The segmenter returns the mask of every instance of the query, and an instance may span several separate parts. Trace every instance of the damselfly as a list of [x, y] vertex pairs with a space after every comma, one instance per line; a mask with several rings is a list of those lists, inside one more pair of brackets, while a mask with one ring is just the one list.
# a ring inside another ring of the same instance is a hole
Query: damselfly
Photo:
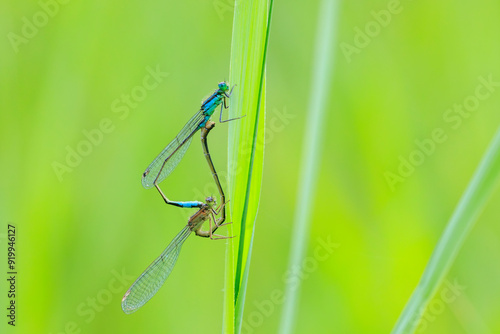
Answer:
[[[208, 237], [212, 239], [225, 239], [230, 237], [217, 235], [213, 233], [218, 227], [228, 224], [222, 224], [220, 219], [215, 217], [225, 206], [224, 201], [217, 209], [213, 209], [216, 205], [215, 200], [211, 197], [207, 197], [206, 200], [195, 214], [191, 216], [186, 226], [182, 229], [161, 254], [139, 277], [126, 292], [122, 300], [122, 308], [125, 313], [129, 314], [136, 311], [152, 298], [164, 283], [172, 271], [177, 259], [181, 248], [184, 242], [192, 232], [201, 237]], [[201, 230], [202, 225], [208, 220], [209, 222], [209, 230], [205, 231]]]
[[219, 120], [222, 123], [237, 119], [241, 117], [226, 120], [222, 121], [222, 114], [223, 108], [227, 109], [228, 105], [226, 100], [231, 96], [232, 88], [230, 92], [227, 82], [220, 82], [218, 87], [212, 95], [203, 101], [200, 109], [186, 124], [176, 137], [171, 141], [146, 169], [142, 176], [142, 185], [148, 189], [155, 186], [166, 203], [180, 207], [196, 207], [200, 208], [204, 204], [198, 201], [180, 202], [169, 200], [163, 193], [158, 185], [162, 181], [175, 169], [187, 150], [191, 142], [193, 136], [198, 130], [203, 129], [217, 108], [220, 104], [221, 110]]

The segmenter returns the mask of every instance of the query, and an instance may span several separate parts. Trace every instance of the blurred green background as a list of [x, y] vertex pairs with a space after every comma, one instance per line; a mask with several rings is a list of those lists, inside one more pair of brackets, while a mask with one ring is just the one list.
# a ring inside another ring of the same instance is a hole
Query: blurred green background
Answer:
[[[24, 333], [220, 333], [222, 326], [225, 242], [191, 237], [186, 243], [176, 267], [168, 282], [144, 308], [132, 315], [124, 315], [119, 304], [127, 288], [178, 232], [193, 211], [166, 206], [155, 191], [143, 189], [140, 174], [197, 109], [202, 98], [214, 90], [217, 82], [228, 78], [233, 4], [228, 0], [150, 2], [138, 1], [6, 1], [0, 3], [0, 197], [2, 278], [6, 276], [6, 235], [9, 222], [17, 227], [17, 326], [13, 330], [2, 316], [1, 331]], [[499, 1], [457, 2], [418, 1], [340, 2], [333, 89], [330, 97], [307, 263], [305, 263], [296, 333], [389, 333], [415, 286], [432, 251], [500, 121], [500, 42]], [[279, 326], [281, 304], [270, 301], [284, 289], [304, 127], [309, 99], [318, 2], [282, 1], [275, 2], [267, 67], [267, 111], [265, 167], [242, 333], [275, 333]], [[500, 285], [500, 227], [498, 223], [500, 194], [495, 195], [467, 240], [441, 291], [433, 300], [417, 331], [421, 333], [500, 333], [499, 307]], [[178, 200], [200, 200], [216, 192], [197, 137], [179, 167], [162, 185], [169, 197]], [[209, 139], [215, 164], [225, 181], [227, 126], [219, 123]], [[332, 253], [318, 259], [316, 249], [329, 240], [336, 244]], [[2, 310], [7, 306], [5, 278], [1, 279]], [[429, 144], [436, 128], [443, 133], [441, 142]], [[401, 167], [405, 175], [391, 185], [387, 173], [401, 174]], [[153, 81], [150, 71], [163, 72]], [[67, 158], [71, 150], [85, 153]], [[415, 167], [400, 166], [413, 159]]]

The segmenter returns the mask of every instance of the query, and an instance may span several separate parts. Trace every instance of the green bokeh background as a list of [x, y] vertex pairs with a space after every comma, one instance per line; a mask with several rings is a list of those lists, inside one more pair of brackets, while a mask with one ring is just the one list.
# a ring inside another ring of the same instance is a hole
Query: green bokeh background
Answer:
[[[144, 308], [132, 315], [124, 315], [119, 304], [126, 289], [184, 225], [192, 211], [165, 206], [155, 191], [143, 189], [139, 179], [144, 169], [198, 108], [200, 100], [214, 89], [217, 82], [228, 78], [233, 4], [228, 0], [147, 2], [141, 1], [69, 1], [16, 51], [9, 39], [10, 33], [21, 35], [25, 18], [30, 21], [42, 10], [38, 2], [6, 0], [0, 3], [0, 213], [2, 310], [7, 306], [5, 233], [9, 222], [17, 227], [17, 327], [11, 328], [2, 314], [2, 332], [26, 333], [220, 333], [222, 326], [225, 242], [190, 237], [168, 282]], [[500, 86], [484, 99], [455, 130], [443, 117], [448, 109], [474, 95], [481, 76], [500, 82], [500, 3], [496, 1], [459, 2], [422, 0], [400, 2], [401, 10], [355, 54], [346, 58], [339, 43], [355, 44], [356, 27], [362, 30], [374, 20], [372, 12], [386, 9], [391, 1], [340, 2], [334, 78], [327, 114], [308, 256], [313, 260], [319, 237], [339, 245], [325, 261], [310, 260], [313, 269], [304, 271], [296, 333], [389, 333], [416, 284], [432, 251], [500, 121]], [[244, 319], [246, 333], [276, 333], [279, 324], [281, 305], [269, 306], [270, 296], [283, 290], [296, 197], [302, 141], [309, 102], [318, 1], [276, 1], [267, 63], [267, 136], [264, 173]], [[419, 333], [499, 333], [500, 259], [499, 193], [495, 195], [467, 240], [446, 280], [465, 287], [450, 298], [446, 289], [433, 300], [419, 329]], [[216, 193], [197, 138], [178, 168], [162, 185], [173, 200], [199, 200]], [[444, 130], [447, 139], [424, 157], [424, 162], [392, 189], [386, 181], [385, 172], [398, 172], [401, 157], [408, 158], [437, 127]], [[170, 74], [122, 119], [111, 103], [141, 86], [150, 66]], [[104, 118], [113, 126], [60, 181], [53, 169], [54, 162], [65, 163], [68, 148], [77, 149], [86, 138], [83, 132], [97, 129]], [[219, 123], [209, 139], [215, 164], [225, 180], [227, 126]]]

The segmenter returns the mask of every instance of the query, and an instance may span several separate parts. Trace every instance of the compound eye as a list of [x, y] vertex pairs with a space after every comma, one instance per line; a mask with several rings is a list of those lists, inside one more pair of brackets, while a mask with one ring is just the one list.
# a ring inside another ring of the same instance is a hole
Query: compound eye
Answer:
[[225, 91], [228, 89], [228, 86], [226, 82], [222, 82], [218, 84], [220, 90]]

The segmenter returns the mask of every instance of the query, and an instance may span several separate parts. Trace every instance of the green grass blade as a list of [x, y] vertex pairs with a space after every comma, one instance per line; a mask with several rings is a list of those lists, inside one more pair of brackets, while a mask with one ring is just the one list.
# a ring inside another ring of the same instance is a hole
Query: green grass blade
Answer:
[[498, 185], [500, 177], [500, 127], [478, 167], [456, 208], [424, 271], [420, 281], [399, 318], [392, 332], [394, 334], [413, 333], [428, 303], [435, 293], [453, 263], [461, 246], [487, 202]]
[[256, 0], [252, 1], [235, 1], [231, 55], [230, 84], [236, 86], [231, 97], [229, 114], [231, 118], [246, 115], [243, 119], [229, 122], [228, 168], [229, 174], [229, 205], [230, 218], [233, 223], [230, 227], [230, 233], [237, 237], [230, 239], [226, 259], [225, 300], [224, 311], [224, 333], [240, 332], [249, 267], [255, 219], [257, 214], [261, 187], [264, 151], [265, 101], [265, 64], [272, 6], [273, 0], [268, 4], [268, 0]]
[[[320, 5], [319, 10], [314, 63], [309, 105], [306, 128], [303, 140], [301, 163], [294, 221], [288, 270], [292, 276], [298, 277], [300, 269], [306, 253], [310, 227], [317, 178], [321, 155], [321, 143], [323, 139], [323, 127], [332, 80], [333, 56], [333, 46], [335, 44], [336, 0], [323, 0]], [[297, 303], [299, 297], [300, 287], [290, 280], [286, 285], [284, 302], [280, 328], [282, 334], [292, 333], [295, 324]]]

